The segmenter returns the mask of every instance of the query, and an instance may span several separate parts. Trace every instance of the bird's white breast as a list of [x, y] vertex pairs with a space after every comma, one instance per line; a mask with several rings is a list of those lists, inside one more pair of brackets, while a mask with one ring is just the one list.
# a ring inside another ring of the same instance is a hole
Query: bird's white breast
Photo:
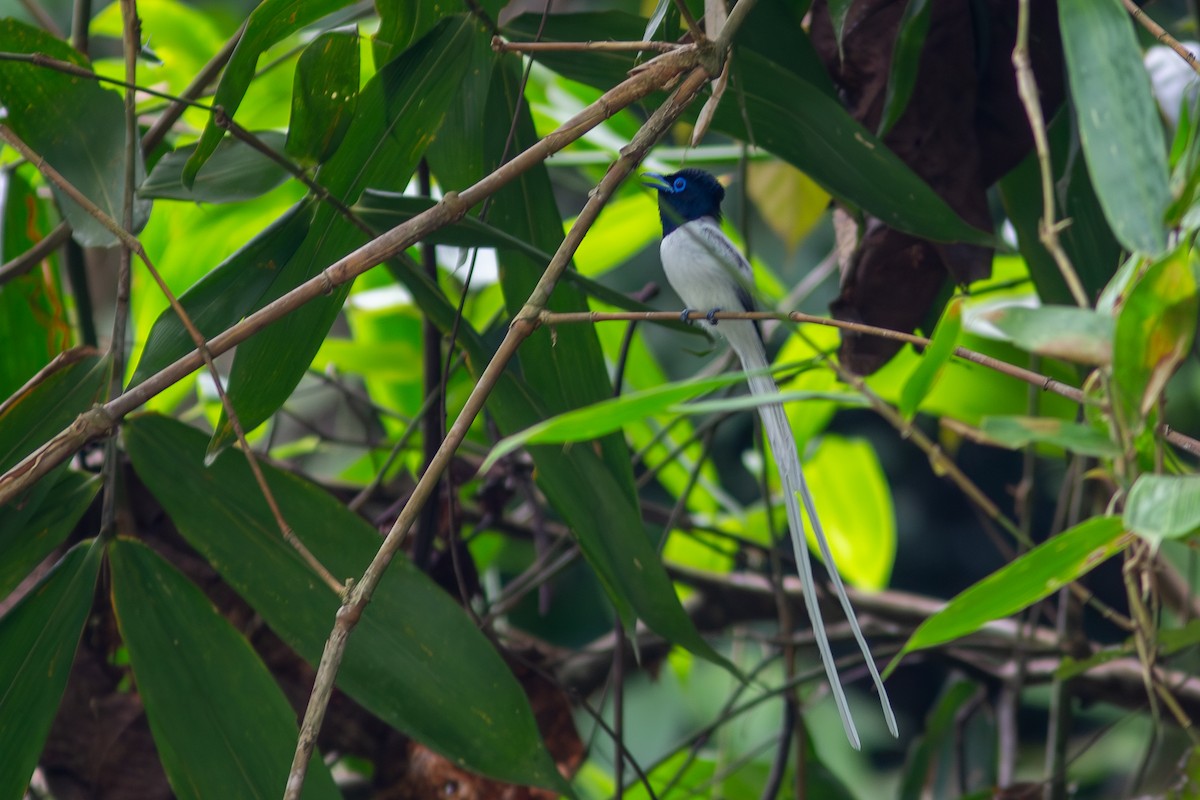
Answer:
[[660, 246], [660, 255], [664, 270], [670, 284], [689, 309], [707, 311], [717, 308], [727, 311], [747, 311], [738, 289], [748, 290], [752, 283], [752, 274], [749, 266], [721, 231], [716, 221], [709, 217], [690, 221], [678, 227], [663, 239]]

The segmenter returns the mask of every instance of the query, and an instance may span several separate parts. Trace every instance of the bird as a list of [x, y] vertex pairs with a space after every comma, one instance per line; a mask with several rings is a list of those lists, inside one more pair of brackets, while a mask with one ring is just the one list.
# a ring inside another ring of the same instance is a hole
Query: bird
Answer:
[[[719, 311], [753, 312], [753, 272], [746, 259], [720, 228], [721, 206], [725, 192], [718, 179], [704, 170], [689, 168], [669, 174], [643, 173], [643, 183], [656, 189], [663, 232], [659, 254], [667, 280], [686, 306], [680, 318], [686, 321], [694, 310], [708, 312], [699, 323], [712, 333], [724, 338], [739, 358], [751, 393], [760, 397], [778, 396], [779, 390], [769, 371], [769, 363], [757, 323], [749, 320], [718, 320], [715, 316]], [[813, 572], [797, 497], [802, 501], [813, 526], [815, 538], [837, 596], [875, 684], [889, 732], [898, 738], [896, 721], [888, 697], [837, 570], [800, 465], [794, 438], [783, 407], [778, 401], [758, 405], [767, 440], [774, 455], [784, 493], [790, 536], [806, 605], [820, 656], [849, 742], [857, 751], [861, 744], [834, 661], [816, 597]]]

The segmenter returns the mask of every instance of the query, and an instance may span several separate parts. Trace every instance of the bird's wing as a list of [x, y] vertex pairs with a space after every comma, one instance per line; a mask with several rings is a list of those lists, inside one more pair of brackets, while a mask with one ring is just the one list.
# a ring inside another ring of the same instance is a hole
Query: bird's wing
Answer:
[[705, 219], [702, 224], [694, 227], [701, 237], [701, 244], [712, 253], [716, 259], [730, 268], [730, 277], [738, 283], [737, 294], [745, 311], [755, 311], [755, 305], [750, 291], [754, 284], [752, 267], [722, 231], [715, 220]]

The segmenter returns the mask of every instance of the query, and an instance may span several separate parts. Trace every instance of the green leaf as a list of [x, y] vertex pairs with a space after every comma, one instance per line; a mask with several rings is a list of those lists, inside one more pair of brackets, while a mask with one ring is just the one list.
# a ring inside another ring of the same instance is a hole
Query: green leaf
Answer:
[[[63, 294], [56, 257], [50, 255], [44, 263], [51, 265], [51, 269], [36, 269], [0, 284], [0, 339], [4, 344], [4, 357], [0, 359], [0, 398], [15, 392], [58, 352], [69, 343], [70, 327], [67, 310], [60, 300]], [[0, 263], [6, 263], [28, 250], [51, 230], [56, 220], [51, 219], [50, 203], [40, 199], [20, 168], [6, 171], [7, 180], [0, 197]]]
[[[835, 562], [844, 578], [855, 586], [871, 589], [883, 589], [888, 585], [894, 564], [896, 548], [896, 521], [890, 488], [874, 448], [868, 440], [825, 436], [811, 458], [804, 463], [804, 472]], [[805, 529], [810, 549], [817, 552], [814, 528], [810, 520]]]
[[[162, 764], [176, 797], [201, 799], [215, 797], [276, 798], [286, 784], [298, 733], [295, 714], [283, 693], [250, 645], [199, 589], [162, 557], [137, 541], [118, 539], [108, 547], [114, 610]], [[304, 798], [341, 798], [319, 753], [312, 753], [303, 792]]]
[[377, 0], [375, 6], [379, 16], [379, 27], [373, 39], [374, 58], [377, 68], [385, 65], [431, 29], [445, 14], [446, 8], [452, 6], [436, 0]]
[[982, 433], [996, 444], [1013, 449], [1022, 448], [1032, 443], [1039, 443], [1057, 446], [1078, 454], [1106, 458], [1118, 457], [1121, 451], [1104, 433], [1088, 425], [1053, 418], [1018, 416], [995, 416], [983, 418], [980, 426]]
[[1131, 19], [1119, 0], [1063, 0], [1058, 6], [1065, 58], [1085, 158], [1103, 210], [1118, 240], [1129, 250], [1155, 255], [1166, 249], [1167, 242], [1164, 217], [1171, 199], [1168, 184], [1167, 162], [1162, 127]]
[[[351, 0], [264, 0], [249, 16], [245, 29], [225, 69], [213, 99], [213, 104], [222, 108], [228, 117], [233, 118], [254, 76], [259, 57], [267, 48], [325, 16], [349, 4]], [[191, 185], [196, 179], [201, 168], [213, 153], [224, 132], [211, 118], [207, 123], [183, 172], [183, 185]]]
[[939, 645], [974, 632], [988, 623], [1014, 614], [1074, 581], [1125, 548], [1130, 540], [1121, 519], [1112, 515], [1093, 518], [1069, 529], [1031, 550], [964, 591], [948, 602], [944, 608], [924, 621], [912, 635], [884, 673], [886, 678], [906, 653]]
[[1198, 308], [1196, 265], [1190, 252], [1191, 244], [1183, 243], [1176, 250], [1149, 266], [1128, 292], [1117, 316], [1113, 361], [1113, 375], [1125, 422], [1136, 433], [1144, 427], [1146, 417], [1155, 406], [1169, 379], [1189, 353], [1195, 336]]
[[944, 608], [920, 624], [883, 674], [887, 676], [907, 653], [932, 647], [972, 633], [992, 621], [1014, 614], [1084, 576], [1124, 549], [1130, 543], [1120, 517], [1093, 517], [1043, 543], [950, 600]]
[[[548, 253], [488, 223], [480, 221], [478, 217], [467, 215], [456, 223], [439, 229], [431, 234], [424, 240], [436, 244], [466, 248], [476, 247], [503, 248], [519, 251], [536, 260], [547, 262], [552, 258]], [[351, 209], [365, 222], [380, 230], [386, 230], [401, 224], [428, 210], [437, 204], [432, 198], [368, 189]]]
[[961, 297], [956, 297], [947, 305], [934, 329], [930, 344], [925, 350], [916, 370], [910, 375], [901, 392], [900, 411], [906, 418], [911, 419], [954, 354], [962, 332], [962, 313], [963, 301]]
[[[740, 102], [722, 104], [714, 117], [713, 128], [769, 150], [806, 173], [832, 195], [861, 207], [896, 229], [936, 241], [994, 244], [993, 236], [968, 224], [891, 150], [849, 115], [837, 99], [826, 92], [830, 79], [817, 59], [804, 59], [803, 64], [813, 72], [802, 75], [745, 47], [735, 50], [731, 70]], [[570, 54], [537, 53], [536, 59], [566, 76], [605, 90], [622, 80], [633, 61], [622, 54]], [[542, 34], [542, 41], [576, 41], [594, 39], [596, 28], [640, 36], [641, 20], [605, 12], [603, 16], [584, 14], [550, 15]], [[509, 24], [515, 32], [538, 30], [540, 15], [527, 15]], [[802, 46], [812, 49], [806, 38]]]
[[923, 733], [909, 749], [909, 753], [898, 795], [899, 800], [921, 800], [929, 788], [932, 767], [939, 752], [951, 748], [957, 750], [961, 729], [959, 720], [964, 705], [978, 694], [979, 688], [973, 681], [957, 680], [943, 689], [936, 704], [926, 717]]
[[5, 755], [0, 761], [0, 797], [18, 798], [23, 796], [43, 748], [68, 679], [76, 648], [91, 606], [103, 550], [89, 541], [80, 543], [70, 550], [46, 577], [0, 619], [0, 751]]
[[[457, 605], [401, 554], [394, 560], [348, 645], [337, 685], [381, 719], [464, 766], [502, 780], [560, 789], [563, 784], [542, 744], [525, 696], [505, 664]], [[318, 661], [340, 603], [338, 596], [323, 584], [282, 537], [241, 453], [227, 450], [205, 469], [205, 435], [167, 418], [144, 414], [128, 421], [124, 428], [126, 448], [137, 471], [184, 536], [265, 619], [275, 632], [312, 665]], [[379, 546], [378, 532], [316, 486], [263, 464], [270, 488], [296, 535], [333, 574], [344, 578], [360, 576]]]
[[87, 410], [100, 399], [107, 388], [110, 370], [109, 358], [91, 355], [48, 374], [38, 383], [7, 399], [0, 408], [0, 473], [6, 471], [72, 423], [78, 415]]
[[[1082, 154], [1069, 109], [1065, 108], [1052, 119], [1047, 129], [1056, 195], [1056, 216], [1060, 219], [1071, 219], [1071, 223], [1059, 232], [1059, 242], [1066, 253], [1089, 298], [1097, 296], [1120, 264], [1121, 247], [1114, 237], [1097, 197]], [[1043, 213], [1040, 167], [1036, 153], [1032, 152], [998, 183], [1006, 212], [1017, 232], [1020, 250], [1042, 301], [1047, 304], [1070, 304], [1074, 301], [1055, 260], [1040, 240], [1039, 229]]]
[[360, 79], [360, 52], [357, 29], [352, 28], [326, 32], [309, 44], [301, 54], [297, 63], [285, 152], [304, 165], [309, 166], [325, 162], [335, 152], [346, 134], [356, 109]]
[[[247, 244], [215, 268], [179, 297], [180, 303], [201, 333], [209, 339], [236, 323], [254, 309], [277, 276], [280, 265], [287, 263], [303, 240], [311, 220], [312, 208], [310, 204], [301, 204], [292, 208]], [[130, 383], [134, 387], [196, 348], [174, 310], [166, 308], [150, 328], [147, 343]]]
[[844, 58], [843, 39], [846, 20], [854, 0], [829, 0], [828, 7], [833, 29], [838, 46], [839, 58]]
[[743, 373], [728, 373], [714, 377], [671, 383], [605, 400], [552, 417], [503, 439], [494, 446], [478, 472], [484, 473], [501, 458], [516, 450], [529, 445], [587, 441], [621, 430], [625, 425], [662, 412], [687, 399], [745, 380]]
[[738, 50], [734, 62], [745, 99], [744, 116], [739, 103], [723, 104], [714, 118], [714, 127], [744, 140], [749, 140], [745, 119], [751, 127], [755, 143], [795, 165], [835, 196], [862, 208], [897, 230], [937, 241], [993, 244], [993, 236], [964, 222], [957, 213], [881, 141], [851, 117], [841, 105], [814, 84], [750, 51]]
[[[120, 94], [101, 88], [96, 81], [69, 75], [34, 64], [0, 60], [0, 101], [9, 113], [4, 123], [104, 213], [120, 224], [123, 217], [123, 189], [125, 178], [125, 116]], [[90, 63], [64, 41], [9, 17], [0, 18], [0, 51], [41, 54], [89, 69]], [[105, 247], [117, 244], [117, 238], [80, 206], [52, 187], [60, 208], [71, 226], [75, 240], [84, 247]], [[149, 217], [151, 203], [135, 198], [132, 232], [140, 231]], [[136, 151], [135, 182], [141, 181], [146, 173], [140, 150]]]
[[1166, 800], [1192, 800], [1200, 795], [1200, 747], [1193, 746], [1188, 751], [1180, 767], [1177, 775], [1172, 785], [1165, 794]]
[[28, 575], [31, 570], [52, 552], [66, 539], [92, 502], [100, 486], [99, 476], [70, 471], [60, 473], [57, 480], [42, 479], [47, 488], [39, 503], [29, 510], [19, 507], [19, 502], [0, 506], [0, 552], [4, 555], [0, 561], [0, 598], [6, 597]]
[[[486, 33], [470, 16], [446, 19], [429, 34], [377, 73], [363, 89], [354, 119], [340, 148], [318, 173], [319, 182], [334, 196], [352, 204], [368, 185], [394, 189], [404, 188], [430, 138], [437, 133], [454, 88], [461, 81], [468, 62], [469, 42]], [[327, 296], [320, 297], [295, 310], [239, 346], [229, 378], [228, 394], [246, 431], [256, 428], [282, 405], [303, 376], [337, 316], [351, 286], [346, 283]], [[367, 236], [327, 204], [319, 204], [304, 239], [255, 308], [275, 300], [365, 242]], [[223, 413], [213, 437], [212, 449], [215, 453], [234, 440], [232, 428]]]
[[[183, 174], [185, 166], [197, 148], [195, 144], [183, 147], [161, 157], [138, 190], [141, 197], [219, 203], [236, 202], [260, 196], [280, 185], [291, 176], [282, 166], [240, 139], [230, 137], [221, 141], [200, 172], [189, 185], [184, 183]], [[278, 153], [284, 149], [284, 134], [273, 131], [252, 132], [263, 144]]]
[[1157, 545], [1164, 539], [1181, 538], [1190, 534], [1200, 526], [1200, 476], [1193, 475], [1183, 476], [1142, 474], [1134, 483], [1129, 492], [1123, 516], [1125, 525], [1133, 532]]
[[[573, 448], [567, 455], [557, 446], [531, 447], [539, 486], [576, 535], [581, 547], [627, 627], [635, 623], [634, 613], [661, 635], [703, 657], [731, 668], [702, 638], [683, 609], [643, 523], [635, 491], [629, 450], [621, 436], [612, 433], [597, 440], [594, 447]], [[593, 326], [562, 326], [555, 334], [542, 328], [522, 343], [519, 368], [525, 383], [505, 388], [505, 394], [495, 394], [489, 408], [506, 434], [527, 428], [553, 414], [585, 406], [613, 396], [607, 365]], [[494, 196], [490, 223], [549, 252], [557, 249], [564, 233], [545, 166], [539, 165], [521, 175]], [[486, 118], [517, 120], [511, 147], [524, 150], [538, 140], [526, 103], [520, 98], [521, 75], [519, 59], [504, 59], [495, 69]], [[501, 251], [502, 286], [509, 315], [515, 315], [528, 298], [546, 266], [518, 252]], [[570, 283], [559, 283], [546, 305], [552, 311], [586, 311], [586, 298]], [[506, 148], [507, 131], [493, 126], [481, 130], [488, 167], [498, 166]]]
[[1104, 365], [1112, 362], [1113, 350], [1114, 322], [1112, 318], [1089, 309], [1067, 306], [1045, 306], [1032, 308], [1023, 306], [1006, 306], [987, 314], [986, 318], [1021, 348], [1041, 355], [1059, 358], [1075, 363], [1091, 365]]
[[[918, 73], [920, 60], [929, 26], [932, 13], [932, 3], [927, 0], [908, 0], [900, 22], [892, 57], [883, 110], [877, 133], [879, 137], [885, 136], [904, 113], [912, 94]], [[841, 32], [835, 30], [840, 48]]]

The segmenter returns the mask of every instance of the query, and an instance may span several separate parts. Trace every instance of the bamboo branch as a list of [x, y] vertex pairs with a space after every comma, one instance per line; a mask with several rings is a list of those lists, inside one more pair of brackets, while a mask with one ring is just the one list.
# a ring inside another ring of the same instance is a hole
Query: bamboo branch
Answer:
[[[865, 324], [796, 312], [732, 312], [720, 311], [712, 317], [718, 321], [728, 319], [757, 320], [780, 320], [829, 326], [862, 334], [900, 341], [922, 347], [929, 346], [930, 340], [922, 336]], [[1053, 378], [960, 346], [953, 352], [958, 358], [993, 370], [1083, 405], [1090, 402], [1083, 391]], [[617, 321], [679, 322], [681, 313], [671, 311], [631, 312], [546, 312], [540, 315], [541, 324], [550, 326], [565, 324]], [[1195, 456], [1200, 456], [1200, 441], [1175, 430], [1165, 423], [1160, 423], [1156, 430], [1166, 441]], [[706, 319], [708, 313], [701, 311], [690, 311], [688, 320]]]
[[1047, 134], [1038, 91], [1028, 50], [1029, 0], [1019, 0], [1016, 42], [1011, 56], [1016, 73], [1018, 93], [1023, 104], [1030, 124], [1041, 175], [1043, 215], [1039, 223], [1039, 237], [1043, 245], [1051, 254], [1076, 303], [1083, 308], [1089, 308], [1090, 304], [1083, 286], [1058, 238], [1058, 230], [1063, 223], [1056, 223], [1054, 217], [1054, 180]]
[[1196, 71], [1200, 74], [1200, 63], [1198, 63], [1197, 57], [1144, 12], [1133, 0], [1122, 0], [1124, 6], [1136, 22], [1142, 25], [1160, 43], [1169, 47], [1179, 55]]
[[[688, 47], [660, 56], [512, 160], [461, 193], [448, 192], [437, 205], [385, 233], [343, 257], [312, 278], [211, 339], [207, 348], [212, 357], [222, 354], [310, 300], [323, 295], [394, 256], [438, 229], [457, 222], [473, 207], [525, 171], [575, 141], [616, 112], [667, 85], [700, 62], [698, 50]], [[159, 371], [114, 400], [87, 412], [0, 477], [0, 505], [8, 502], [90, 441], [108, 434], [115, 422], [204, 364], [204, 355], [197, 349]], [[8, 130], [0, 125], [0, 133]]]
[[[646, 122], [588, 200], [524, 306], [516, 317], [444, 440], [360, 581], [353, 586], [338, 612], [319, 664], [295, 752], [283, 800], [297, 800], [301, 794], [308, 766], [349, 638], [383, 575], [436, 484], [518, 347], [538, 326], [538, 317], [585, 234], [610, 196], [654, 143], [658, 142], [706, 82], [709, 73], [702, 67], [694, 67], [673, 95]], [[546, 148], [556, 149], [584, 132], [575, 129], [587, 123], [577, 117], [456, 198], [452, 192], [437, 206], [406, 224], [417, 222], [446, 205], [453, 220], [467, 212], [468, 197], [481, 199], [548, 154]], [[632, 85], [643, 94], [670, 81], [680, 72], [671, 62], [675, 54], [696, 56], [696, 49], [687, 49], [664, 55], [583, 111], [591, 125], [595, 110], [611, 116], [616, 91], [624, 99]], [[396, 228], [375, 241], [383, 241], [395, 234]], [[491, 192], [482, 192], [479, 187], [491, 187]], [[325, 272], [337, 272], [338, 264]]]

